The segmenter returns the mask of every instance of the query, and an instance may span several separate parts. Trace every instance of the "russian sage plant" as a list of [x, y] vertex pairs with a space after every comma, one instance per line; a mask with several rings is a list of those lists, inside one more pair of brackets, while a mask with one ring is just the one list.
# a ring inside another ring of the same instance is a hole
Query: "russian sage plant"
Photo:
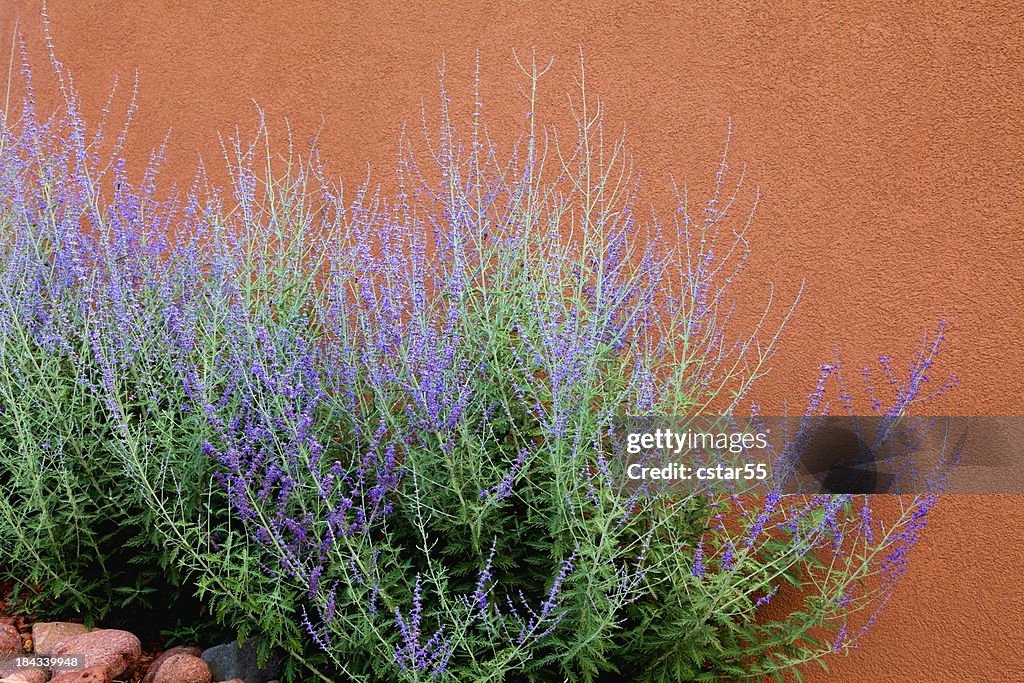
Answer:
[[[612, 419], [620, 415], [731, 415], [752, 410], [750, 388], [765, 373], [792, 308], [773, 305], [744, 329], [730, 288], [750, 256], [746, 234], [756, 204], [723, 155], [711, 196], [696, 209], [682, 188], [668, 223], [640, 217], [638, 181], [621, 138], [606, 142], [601, 105], [580, 85], [570, 139], [537, 121], [536, 85], [546, 70], [527, 67], [525, 130], [503, 156], [483, 125], [478, 89], [464, 130], [442, 83], [437, 127], [424, 118], [422, 146], [403, 135], [393, 193], [363, 185], [350, 198], [331, 180], [315, 148], [274, 155], [265, 125], [249, 143], [236, 134], [223, 145], [231, 183], [224, 193], [200, 172], [190, 192], [158, 198], [159, 150], [134, 184], [123, 159], [123, 134], [104, 155], [101, 129], [89, 132], [57, 60], [65, 107], [44, 122], [33, 109], [30, 89], [20, 113], [5, 112], [0, 131], [0, 354], [0, 483], [0, 572], [36, 592], [36, 605], [98, 611], [113, 594], [136, 600], [157, 585], [194, 592], [224, 624], [288, 653], [288, 674], [297, 680], [410, 681], [679, 681], [763, 678], [853, 647], [886, 602], [936, 499], [934, 494], [899, 499], [887, 516], [865, 495], [652, 494], [623, 488], [612, 475]], [[935, 393], [926, 390], [943, 335], [941, 327], [901, 374], [885, 359], [891, 397], [868, 384], [875, 412], [898, 418]], [[855, 406], [836, 362], [824, 366], [805, 412], [822, 414], [834, 379], [845, 409]]]

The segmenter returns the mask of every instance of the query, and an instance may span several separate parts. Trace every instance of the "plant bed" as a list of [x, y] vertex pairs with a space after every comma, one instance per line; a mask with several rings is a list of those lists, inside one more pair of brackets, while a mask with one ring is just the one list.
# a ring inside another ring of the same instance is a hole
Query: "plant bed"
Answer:
[[[668, 495], [627, 489], [613, 475], [615, 417], [756, 414], [751, 397], [797, 304], [768, 293], [765, 310], [744, 327], [731, 288], [750, 256], [747, 232], [756, 198], [744, 205], [745, 175], [731, 173], [724, 154], [709, 199], [696, 208], [683, 190], [668, 222], [645, 221], [624, 141], [606, 141], [599, 104], [582, 88], [571, 111], [577, 128], [572, 142], [538, 123], [533, 98], [519, 144], [503, 157], [480, 124], [478, 95], [463, 129], [443, 87], [438, 128], [419, 150], [403, 137], [394, 195], [364, 185], [348, 196], [331, 179], [316, 148], [274, 156], [265, 126], [248, 143], [235, 136], [225, 144], [230, 187], [217, 188], [202, 175], [185, 195], [159, 193], [160, 150], [134, 183], [118, 137], [109, 156], [98, 131], [87, 128], [70, 82], [54, 59], [65, 102], [53, 118], [38, 115], [30, 98], [0, 126], [0, 471], [0, 579], [12, 581], [19, 611], [83, 616], [91, 623], [126, 626], [162, 648], [163, 633], [239, 632], [262, 666], [282, 652], [283, 681], [687, 681], [781, 677], [853, 648], [890, 597], [937, 498], [934, 490], [903, 500], [887, 518], [863, 495], [712, 492]], [[945, 330], [941, 324], [901, 370], [883, 357], [880, 382], [865, 370], [867, 404], [882, 418], [900, 419], [949, 386], [932, 378]], [[840, 358], [823, 365], [804, 406], [808, 415], [855, 408]], [[545, 70], [525, 67], [529, 94]]]

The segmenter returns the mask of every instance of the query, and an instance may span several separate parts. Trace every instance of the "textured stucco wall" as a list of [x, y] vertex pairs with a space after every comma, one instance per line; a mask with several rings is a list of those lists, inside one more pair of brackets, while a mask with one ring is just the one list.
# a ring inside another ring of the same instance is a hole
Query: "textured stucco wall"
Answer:
[[[840, 344], [850, 367], [859, 367], [885, 351], [905, 358], [938, 317], [950, 319], [950, 340], [941, 366], [956, 371], [962, 385], [931, 408], [950, 414], [1021, 414], [1024, 355], [1019, 339], [1022, 325], [1024, 185], [1020, 166], [1024, 149], [1024, 10], [1019, 2], [936, 3], [922, 2], [803, 3], [731, 2], [709, 5], [645, 2], [453, 2], [407, 3], [90, 1], [49, 3], [54, 38], [92, 113], [98, 112], [114, 75], [139, 67], [141, 112], [131, 144], [148, 149], [173, 127], [171, 174], [185, 179], [199, 152], [208, 160], [219, 155], [215, 134], [254, 124], [253, 100], [264, 106], [273, 122], [286, 118], [304, 140], [324, 122], [324, 154], [337, 174], [354, 182], [365, 176], [367, 162], [383, 174], [393, 159], [396, 135], [405, 120], [417, 128], [420, 97], [434, 98], [436, 67], [443, 52], [461, 93], [478, 47], [483, 65], [485, 110], [500, 125], [522, 114], [522, 104], [510, 91], [516, 75], [510, 48], [558, 58], [548, 93], [551, 108], [570, 84], [578, 45], [586, 49], [588, 85], [606, 101], [610, 123], [629, 122], [631, 146], [650, 188], [664, 187], [668, 171], [707, 189], [729, 117], [734, 121], [733, 161], [743, 160], [764, 194], [753, 234], [754, 260], [747, 282], [773, 281], [788, 295], [806, 278], [806, 294], [762, 393], [768, 406], [805, 395], [813, 382], [815, 364], [830, 360], [833, 344]], [[1024, 591], [1024, 497], [962, 497], [943, 499], [908, 576], [881, 622], [853, 656], [831, 661], [837, 681], [965, 681], [1024, 680]], [[20, 16], [34, 60], [43, 65], [37, 2], [1, 0], [0, 27], [5, 55], [15, 17]]]

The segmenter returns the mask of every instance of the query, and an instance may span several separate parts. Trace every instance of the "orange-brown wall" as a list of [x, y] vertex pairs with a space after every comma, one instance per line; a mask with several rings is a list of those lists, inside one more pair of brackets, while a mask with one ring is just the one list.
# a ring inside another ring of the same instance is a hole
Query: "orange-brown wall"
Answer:
[[[436, 68], [444, 54], [459, 98], [465, 94], [477, 48], [480, 52], [486, 113], [500, 126], [519, 120], [525, 107], [512, 88], [517, 78], [511, 50], [556, 58], [546, 106], [561, 109], [582, 46], [586, 56], [588, 89], [603, 96], [611, 124], [628, 123], [632, 151], [656, 197], [670, 171], [705, 191], [712, 177], [729, 116], [733, 122], [732, 161], [747, 161], [749, 177], [764, 193], [752, 237], [754, 257], [747, 283], [773, 282], [788, 296], [806, 279], [806, 293], [760, 394], [767, 405], [801, 401], [813, 383], [816, 364], [829, 361], [836, 343], [853, 369], [886, 352], [905, 359], [940, 316], [950, 320], [949, 339], [940, 367], [958, 374], [961, 386], [929, 408], [947, 414], [1022, 414], [1024, 251], [1024, 6], [1016, 1], [961, 3], [880, 0], [858, 3], [762, 2], [687, 3], [633, 0], [610, 2], [305, 2], [52, 0], [49, 10], [55, 44], [82, 91], [87, 113], [97, 113], [116, 73], [126, 82], [138, 67], [140, 111], [131, 141], [137, 151], [150, 148], [173, 128], [170, 176], [185, 180], [200, 152], [208, 161], [219, 157], [216, 134], [255, 125], [254, 101], [265, 107], [272, 122], [287, 120], [302, 141], [323, 125], [324, 156], [336, 173], [353, 183], [363, 179], [369, 162], [379, 178], [388, 172], [403, 121], [418, 129], [420, 99], [436, 96]], [[909, 573], [879, 625], [851, 657], [831, 660], [837, 681], [965, 681], [1024, 680], [1024, 497], [949, 496], [941, 502]], [[0, 0], [3, 54], [18, 16], [38, 72], [45, 68], [38, 2]]]

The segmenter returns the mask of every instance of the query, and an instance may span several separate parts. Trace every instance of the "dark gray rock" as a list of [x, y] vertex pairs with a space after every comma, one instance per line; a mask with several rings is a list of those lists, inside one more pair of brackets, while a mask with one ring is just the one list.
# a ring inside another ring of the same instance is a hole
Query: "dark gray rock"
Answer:
[[227, 643], [209, 648], [202, 653], [201, 658], [209, 665], [214, 681], [224, 682], [233, 679], [241, 679], [248, 683], [267, 683], [281, 676], [281, 661], [278, 653], [272, 653], [263, 669], [257, 666], [257, 644], [250, 638], [241, 647], [235, 642]]

